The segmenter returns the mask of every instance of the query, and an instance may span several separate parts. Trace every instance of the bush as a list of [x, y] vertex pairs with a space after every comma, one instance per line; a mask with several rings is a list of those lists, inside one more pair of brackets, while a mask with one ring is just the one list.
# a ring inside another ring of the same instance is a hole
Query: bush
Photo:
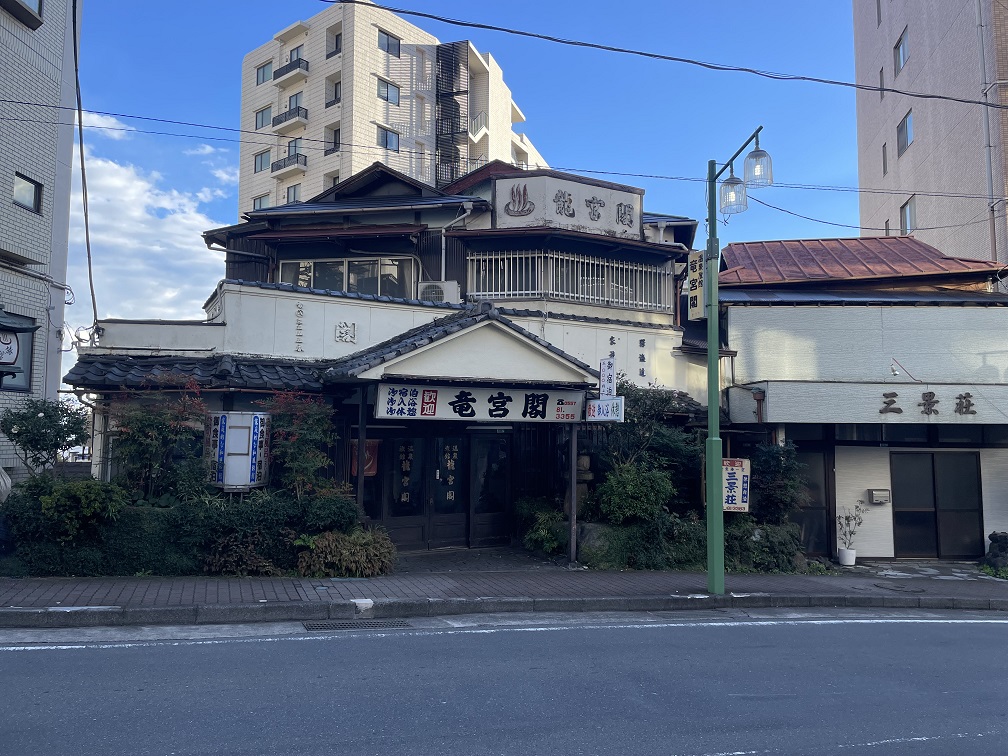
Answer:
[[300, 522], [290, 524], [298, 533], [317, 534], [329, 531], [336, 531], [349, 534], [357, 527], [362, 519], [362, 513], [355, 500], [347, 491], [335, 488], [320, 489], [313, 495], [306, 497], [302, 502], [301, 518]]
[[619, 569], [628, 567], [636, 569], [702, 569], [705, 563], [706, 544], [704, 523], [695, 517], [684, 517], [663, 512], [652, 520], [621, 526], [591, 525], [586, 528], [586, 535], [579, 547], [579, 561], [589, 566], [602, 569]]
[[614, 467], [604, 481], [596, 490], [601, 514], [611, 524], [619, 525], [628, 522], [642, 522], [653, 521], [665, 512], [665, 507], [676, 491], [668, 474], [658, 470], [646, 470], [630, 462]]
[[291, 490], [298, 500], [315, 490], [327, 484], [326, 472], [330, 465], [328, 446], [336, 440], [332, 418], [333, 408], [324, 398], [294, 391], [275, 392], [270, 399], [258, 402], [271, 416], [271, 456], [276, 468], [276, 479], [285, 487]]
[[[210, 552], [205, 561], [206, 571], [212, 574], [224, 574], [244, 576], [253, 575], [273, 576], [281, 572], [273, 561], [264, 555], [276, 547], [276, 537], [272, 534], [265, 534], [259, 530], [248, 531], [231, 533], [220, 538], [212, 544]], [[287, 531], [280, 540], [289, 543], [293, 543], [294, 531]]]
[[307, 577], [369, 577], [387, 574], [393, 570], [397, 556], [395, 546], [384, 530], [358, 528], [349, 534], [330, 532], [298, 538], [296, 544], [308, 547], [298, 554], [298, 573]]
[[117, 485], [90, 478], [76, 481], [57, 481], [50, 492], [39, 497], [43, 518], [50, 523], [50, 531], [57, 542], [64, 546], [86, 539], [93, 542], [98, 536], [98, 527], [104, 520], [113, 520], [127, 501], [127, 493]]
[[76, 446], [86, 444], [88, 440], [88, 413], [84, 408], [67, 400], [61, 401], [28, 398], [19, 410], [5, 409], [0, 413], [0, 431], [11, 440], [19, 456], [34, 474], [55, 466], [63, 453]]
[[798, 459], [796, 448], [791, 442], [783, 446], [772, 444], [759, 444], [752, 455], [752, 470], [750, 498], [750, 512], [757, 522], [765, 524], [782, 525], [787, 522], [790, 515], [809, 502], [810, 496], [803, 474], [804, 466]]
[[541, 510], [534, 513], [532, 524], [524, 534], [522, 539], [523, 547], [530, 551], [538, 551], [548, 554], [560, 553], [561, 547], [561, 541], [557, 535], [557, 528], [564, 520], [564, 514], [555, 510]]
[[188, 575], [197, 574], [202, 566], [196, 557], [195, 548], [178, 537], [178, 513], [176, 507], [183, 506], [179, 501], [168, 507], [142, 506], [126, 506], [120, 511], [116, 520], [106, 523], [102, 529], [102, 546], [107, 574], [116, 575], [152, 574], [157, 575]]
[[725, 556], [726, 568], [732, 571], [782, 572], [795, 572], [797, 567], [796, 558], [801, 554], [800, 531], [797, 525], [790, 523], [779, 525], [760, 525], [751, 515], [739, 515], [732, 518], [725, 528]]

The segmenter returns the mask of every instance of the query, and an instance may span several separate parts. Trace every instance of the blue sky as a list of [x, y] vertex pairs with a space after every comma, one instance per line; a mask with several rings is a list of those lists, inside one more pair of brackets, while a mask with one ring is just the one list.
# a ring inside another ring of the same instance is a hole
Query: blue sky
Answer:
[[[241, 57], [280, 29], [325, 8], [319, 0], [220, 0], [161, 3], [84, 0], [81, 49], [81, 82], [85, 109], [123, 114], [116, 119], [88, 117], [88, 122], [137, 128], [137, 132], [88, 128], [85, 135], [99, 317], [156, 318], [201, 318], [201, 305], [223, 274], [223, 261], [205, 248], [199, 232], [237, 221], [237, 146], [234, 133], [137, 120], [136, 115], [233, 128], [238, 127]], [[777, 183], [857, 187], [854, 93], [851, 89], [799, 82], [784, 82], [601, 51], [580, 49], [488, 31], [467, 29], [405, 16], [443, 41], [471, 39], [480, 51], [493, 53], [528, 120], [524, 129], [553, 168], [704, 178], [708, 159], [727, 159], [759, 124], [764, 126], [760, 145], [772, 155]], [[845, 0], [803, 0], [692, 2], [673, 0], [573, 1], [511, 0], [483, 3], [454, 0], [392, 0], [388, 6], [593, 42], [770, 71], [853, 81], [852, 5]], [[751, 202], [749, 211], [718, 227], [721, 243], [760, 239], [857, 236], [858, 230], [805, 221]], [[802, 215], [857, 226], [857, 193], [776, 187], [753, 192], [757, 198]], [[702, 219], [706, 216], [705, 183], [613, 175], [609, 179], [645, 188], [645, 208]], [[69, 279], [79, 302], [66, 313], [71, 326], [90, 323], [79, 198], [75, 189]], [[169, 132], [190, 137], [150, 134], [145, 131]], [[705, 244], [703, 223], [696, 246]]]

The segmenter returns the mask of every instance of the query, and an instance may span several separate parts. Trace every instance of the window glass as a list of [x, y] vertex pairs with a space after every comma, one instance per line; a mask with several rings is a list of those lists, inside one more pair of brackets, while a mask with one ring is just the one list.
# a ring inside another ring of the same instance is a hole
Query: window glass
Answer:
[[400, 40], [397, 38], [383, 31], [379, 30], [378, 35], [378, 45], [380, 49], [396, 57], [400, 57]]
[[268, 150], [256, 154], [254, 160], [254, 172], [257, 173], [269, 169], [271, 164], [270, 155], [270, 150]]
[[382, 147], [397, 152], [399, 151], [399, 134], [379, 126], [378, 129], [378, 144]]
[[907, 235], [913, 232], [916, 228], [915, 198], [911, 197], [905, 204], [901, 206], [900, 215], [901, 235]]
[[258, 210], [265, 209], [270, 207], [270, 194], [265, 194], [253, 198], [253, 210]]
[[882, 439], [881, 426], [876, 424], [836, 424], [835, 437], [837, 441], [881, 442]]
[[823, 426], [816, 424], [787, 424], [786, 429], [785, 436], [788, 441], [815, 440], [823, 440]]
[[342, 33], [336, 33], [334, 34], [330, 32], [327, 36], [327, 58], [340, 53], [342, 49]]
[[394, 105], [400, 105], [400, 87], [378, 78], [378, 97]]
[[299, 183], [288, 187], [286, 193], [288, 204], [298, 202], [300, 201], [300, 194], [301, 184]]
[[938, 441], [941, 443], [965, 443], [979, 445], [982, 440], [982, 434], [983, 428], [979, 425], [964, 425], [952, 424], [946, 425], [942, 424], [937, 426], [938, 430]]
[[983, 427], [983, 440], [985, 444], [1004, 446], [1008, 444], [1008, 425], [988, 425]]
[[378, 295], [378, 260], [348, 260], [347, 275], [348, 283], [347, 290], [353, 293]]
[[16, 204], [36, 212], [41, 212], [42, 190], [42, 185], [20, 174], [15, 174], [13, 199]]
[[913, 141], [913, 132], [912, 109], [903, 118], [897, 128], [897, 138], [898, 156], [902, 155]]
[[921, 424], [911, 424], [896, 423], [883, 425], [883, 433], [885, 441], [893, 444], [904, 443], [926, 443], [928, 440], [928, 426]]
[[344, 281], [344, 260], [336, 261], [319, 261], [314, 263], [314, 274], [312, 286], [318, 289], [326, 289], [336, 291], [341, 291], [345, 290]]
[[272, 113], [271, 106], [268, 106], [256, 112], [255, 117], [255, 128], [260, 129], [272, 124]]
[[313, 263], [309, 261], [291, 261], [280, 263], [280, 282], [305, 287], [311, 287], [312, 283], [312, 275]]
[[296, 138], [288, 141], [288, 155], [294, 155], [302, 153], [302, 137]]
[[300, 91], [289, 97], [288, 109], [293, 110], [301, 106], [303, 93], [304, 92]]
[[272, 61], [271, 61], [257, 67], [256, 72], [256, 82], [258, 86], [269, 81], [272, 81]]
[[289, 58], [290, 62], [294, 62], [301, 59], [303, 54], [303, 44], [296, 47], [291, 50]]
[[907, 29], [905, 28], [899, 38], [893, 50], [894, 66], [894, 77], [899, 74], [905, 65], [908, 59], [907, 36]]
[[413, 261], [409, 259], [383, 259], [380, 263], [380, 294], [388, 296], [403, 298], [412, 298], [414, 289], [414, 282]]

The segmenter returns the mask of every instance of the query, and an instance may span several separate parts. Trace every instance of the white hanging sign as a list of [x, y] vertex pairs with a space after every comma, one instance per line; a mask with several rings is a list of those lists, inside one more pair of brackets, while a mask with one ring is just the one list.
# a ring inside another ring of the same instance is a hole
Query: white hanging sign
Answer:
[[688, 320], [701, 320], [705, 318], [704, 286], [704, 252], [690, 252], [688, 260], [687, 295], [688, 299]]
[[624, 422], [624, 396], [605, 396], [598, 399], [591, 399], [587, 401], [586, 408], [586, 421], [591, 422]]
[[611, 397], [616, 395], [616, 381], [615, 360], [611, 358], [607, 358], [602, 360], [600, 364], [600, 380], [599, 389], [600, 397]]
[[749, 512], [750, 473], [750, 459], [723, 458], [723, 511]]

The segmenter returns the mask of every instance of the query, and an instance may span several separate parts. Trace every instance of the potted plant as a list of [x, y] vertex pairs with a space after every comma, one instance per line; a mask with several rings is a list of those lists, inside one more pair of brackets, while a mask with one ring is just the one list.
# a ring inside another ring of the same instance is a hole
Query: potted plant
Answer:
[[841, 514], [837, 514], [836, 518], [838, 527], [838, 541], [842, 545], [838, 550], [838, 561], [843, 566], [854, 566], [856, 558], [856, 551], [853, 547], [853, 543], [857, 530], [863, 523], [863, 517], [867, 510], [864, 500], [858, 500], [853, 510], [848, 508]]

